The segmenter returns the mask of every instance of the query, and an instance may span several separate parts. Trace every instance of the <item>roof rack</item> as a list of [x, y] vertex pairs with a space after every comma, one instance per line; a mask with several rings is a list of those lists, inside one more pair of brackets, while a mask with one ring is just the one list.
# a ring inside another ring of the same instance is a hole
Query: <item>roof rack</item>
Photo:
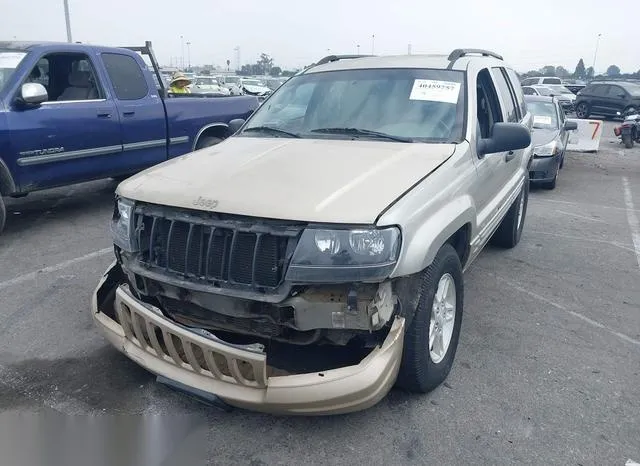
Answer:
[[494, 52], [482, 49], [454, 49], [448, 57], [448, 61], [455, 61], [460, 58], [470, 54], [480, 54], [484, 56], [489, 56], [500, 60], [504, 60], [502, 56]]
[[324, 57], [317, 62], [315, 66], [320, 65], [344, 59], [353, 59], [357, 58], [370, 57], [374, 55], [330, 55]]

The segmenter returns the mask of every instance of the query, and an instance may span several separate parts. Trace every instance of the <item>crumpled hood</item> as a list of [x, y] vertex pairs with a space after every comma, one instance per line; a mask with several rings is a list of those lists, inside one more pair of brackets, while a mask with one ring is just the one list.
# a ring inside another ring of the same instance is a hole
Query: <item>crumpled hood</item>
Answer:
[[133, 176], [118, 186], [117, 193], [127, 198], [156, 204], [258, 217], [316, 222], [372, 224], [383, 210], [452, 155], [456, 146], [452, 144], [434, 144], [339, 140], [232, 137], [219, 144], [162, 163]]
[[247, 85], [243, 84], [243, 88], [247, 91], [253, 94], [262, 94], [271, 92], [271, 90], [267, 87], [252, 85]]

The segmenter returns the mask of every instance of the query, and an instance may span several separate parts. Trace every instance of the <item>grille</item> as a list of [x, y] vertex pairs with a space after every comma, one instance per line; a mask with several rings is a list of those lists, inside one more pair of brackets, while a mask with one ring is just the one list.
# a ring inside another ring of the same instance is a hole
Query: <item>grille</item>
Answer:
[[244, 285], [259, 289], [273, 289], [281, 284], [285, 272], [287, 248], [291, 235], [246, 231], [239, 227], [219, 226], [199, 223], [195, 221], [170, 219], [145, 213], [136, 213], [134, 218], [140, 253], [140, 262], [147, 266], [161, 268], [185, 278], [197, 279], [219, 284]]

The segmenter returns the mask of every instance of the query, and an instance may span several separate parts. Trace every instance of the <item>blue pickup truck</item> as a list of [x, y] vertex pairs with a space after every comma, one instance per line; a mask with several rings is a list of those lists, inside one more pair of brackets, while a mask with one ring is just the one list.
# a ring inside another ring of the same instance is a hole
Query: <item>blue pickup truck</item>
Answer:
[[0, 233], [5, 225], [6, 211], [2, 196], [21, 197], [33, 191], [104, 178], [120, 179], [166, 160], [219, 142], [233, 133], [228, 124], [235, 119], [246, 119], [260, 104], [255, 96], [213, 97], [170, 95], [166, 89], [150, 41], [142, 47], [111, 48], [77, 43], [34, 43], [0, 42]]

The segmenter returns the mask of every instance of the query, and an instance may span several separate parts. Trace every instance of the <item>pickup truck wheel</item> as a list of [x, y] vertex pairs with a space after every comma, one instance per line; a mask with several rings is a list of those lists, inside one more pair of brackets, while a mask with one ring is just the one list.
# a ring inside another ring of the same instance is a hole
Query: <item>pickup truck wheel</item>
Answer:
[[463, 287], [462, 266], [458, 255], [451, 245], [445, 244], [438, 253], [432, 264], [424, 271], [421, 285], [420, 296], [414, 317], [406, 331], [402, 359], [396, 385], [412, 392], [426, 393], [434, 389], [444, 381], [451, 370], [458, 344], [463, 312]]
[[217, 137], [210, 136], [200, 137], [196, 146], [196, 150], [202, 149], [203, 148], [212, 146], [222, 142], [222, 139]]
[[1, 195], [0, 197], [0, 232], [1, 234], [3, 230], [5, 225], [6, 219], [6, 208]]
[[513, 248], [519, 243], [524, 225], [528, 203], [529, 187], [529, 179], [527, 178], [520, 193], [510, 208], [496, 231], [490, 241], [493, 245], [505, 248]]

